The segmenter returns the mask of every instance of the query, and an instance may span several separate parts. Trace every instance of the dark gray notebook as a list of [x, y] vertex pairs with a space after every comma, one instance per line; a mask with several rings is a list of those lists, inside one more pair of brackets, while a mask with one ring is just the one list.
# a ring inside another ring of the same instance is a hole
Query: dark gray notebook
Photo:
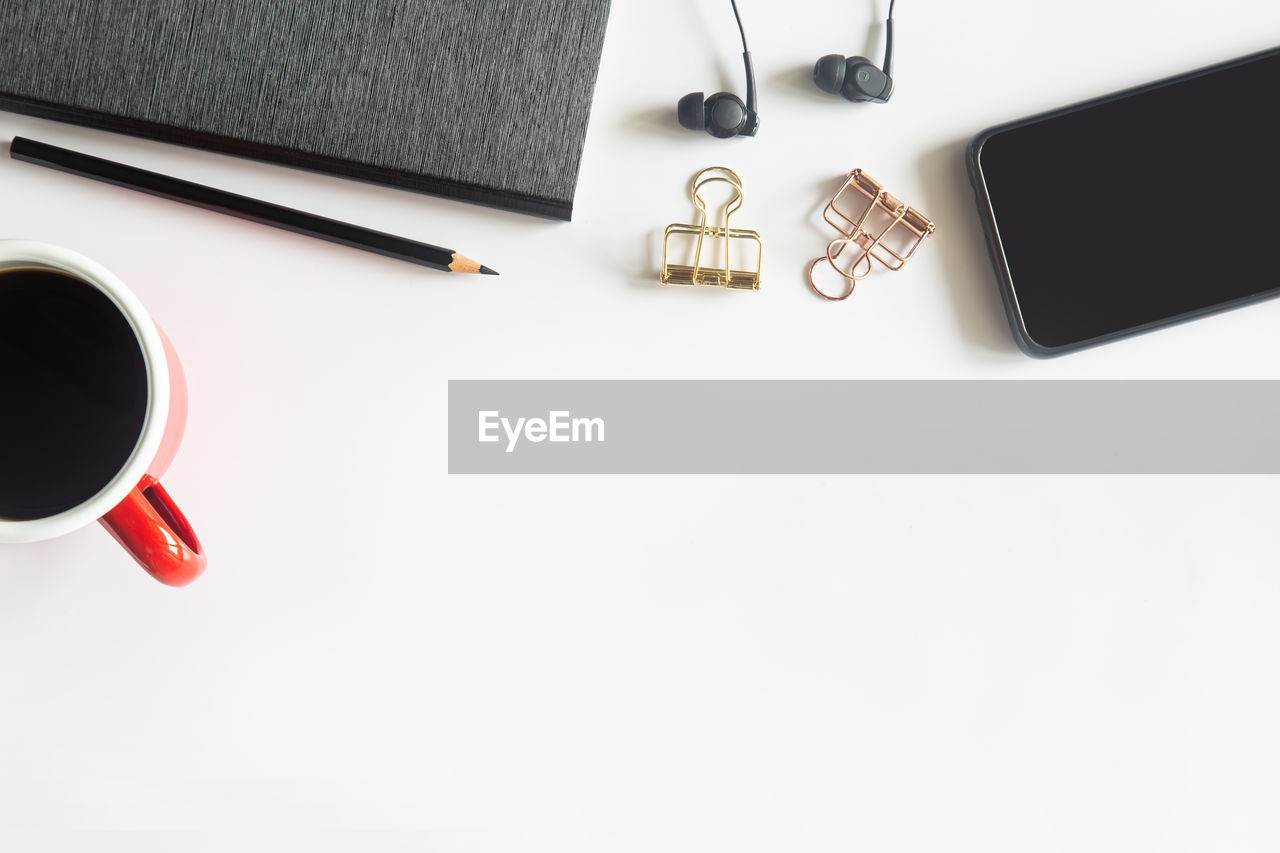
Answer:
[[609, 7], [609, 0], [45, 0], [0, 0], [0, 108], [298, 166], [554, 218], [569, 219]]

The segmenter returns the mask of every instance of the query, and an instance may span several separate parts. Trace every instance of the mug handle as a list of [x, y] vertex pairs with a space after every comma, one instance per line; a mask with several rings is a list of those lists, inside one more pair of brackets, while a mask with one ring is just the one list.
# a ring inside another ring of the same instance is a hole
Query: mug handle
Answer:
[[190, 524], [157, 479], [146, 474], [123, 501], [98, 520], [102, 525], [149, 574], [166, 585], [183, 586], [195, 580], [205, 569], [206, 557]]

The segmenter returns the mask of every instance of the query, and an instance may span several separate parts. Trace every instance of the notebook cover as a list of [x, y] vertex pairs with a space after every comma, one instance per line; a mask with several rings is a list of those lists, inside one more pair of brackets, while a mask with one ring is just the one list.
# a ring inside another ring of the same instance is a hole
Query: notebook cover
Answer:
[[310, 3], [267, 0], [9, 0], [0, 4], [0, 109], [272, 161], [553, 218], [569, 220], [610, 0], [326, 0]]

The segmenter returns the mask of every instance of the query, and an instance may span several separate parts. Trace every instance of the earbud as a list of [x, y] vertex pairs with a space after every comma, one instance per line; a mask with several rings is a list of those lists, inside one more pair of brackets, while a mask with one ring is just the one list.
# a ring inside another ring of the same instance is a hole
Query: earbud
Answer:
[[716, 138], [728, 138], [739, 135], [754, 136], [758, 126], [758, 119], [742, 100], [732, 93], [719, 92], [704, 100], [704, 92], [693, 92], [680, 99], [677, 110], [679, 123], [684, 127], [693, 130], [704, 130]]
[[887, 102], [893, 92], [893, 82], [890, 76], [863, 56], [847, 57], [833, 53], [819, 59], [814, 68], [814, 81], [819, 88], [831, 94], [838, 94], [853, 102]]
[[744, 63], [747, 81], [746, 101], [729, 92], [718, 92], [705, 99], [702, 92], [691, 93], [678, 100], [677, 117], [680, 125], [691, 130], [704, 130], [716, 138], [728, 138], [736, 136], [754, 136], [758, 130], [759, 120], [756, 108], [756, 85], [751, 56], [746, 43], [745, 34], [735, 0], [731, 0], [742, 38]]
[[893, 10], [894, 0], [891, 0], [886, 25], [886, 48], [883, 70], [864, 57], [856, 56], [847, 58], [842, 55], [832, 54], [821, 57], [815, 65], [813, 75], [815, 84], [823, 91], [833, 94], [838, 94], [853, 102], [865, 102], [886, 103], [892, 95], [894, 86], [892, 78], [893, 60]]

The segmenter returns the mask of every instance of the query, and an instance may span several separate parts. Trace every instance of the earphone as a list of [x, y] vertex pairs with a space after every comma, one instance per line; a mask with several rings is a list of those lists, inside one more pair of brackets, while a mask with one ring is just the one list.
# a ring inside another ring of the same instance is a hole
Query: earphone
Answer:
[[743, 54], [747, 84], [745, 104], [738, 96], [728, 92], [718, 92], [704, 99], [704, 92], [694, 92], [686, 95], [678, 101], [677, 115], [680, 125], [691, 130], [704, 130], [716, 138], [728, 138], [736, 136], [754, 136], [760, 124], [756, 108], [756, 83], [752, 62], [736, 0], [731, 0], [743, 44]]
[[894, 0], [890, 0], [889, 12], [886, 24], [886, 47], [883, 70], [864, 57], [858, 56], [846, 58], [842, 55], [834, 54], [823, 56], [814, 66], [813, 78], [816, 85], [825, 92], [839, 94], [849, 101], [883, 103], [888, 101], [893, 92], [892, 67], [893, 55], [893, 6]]

